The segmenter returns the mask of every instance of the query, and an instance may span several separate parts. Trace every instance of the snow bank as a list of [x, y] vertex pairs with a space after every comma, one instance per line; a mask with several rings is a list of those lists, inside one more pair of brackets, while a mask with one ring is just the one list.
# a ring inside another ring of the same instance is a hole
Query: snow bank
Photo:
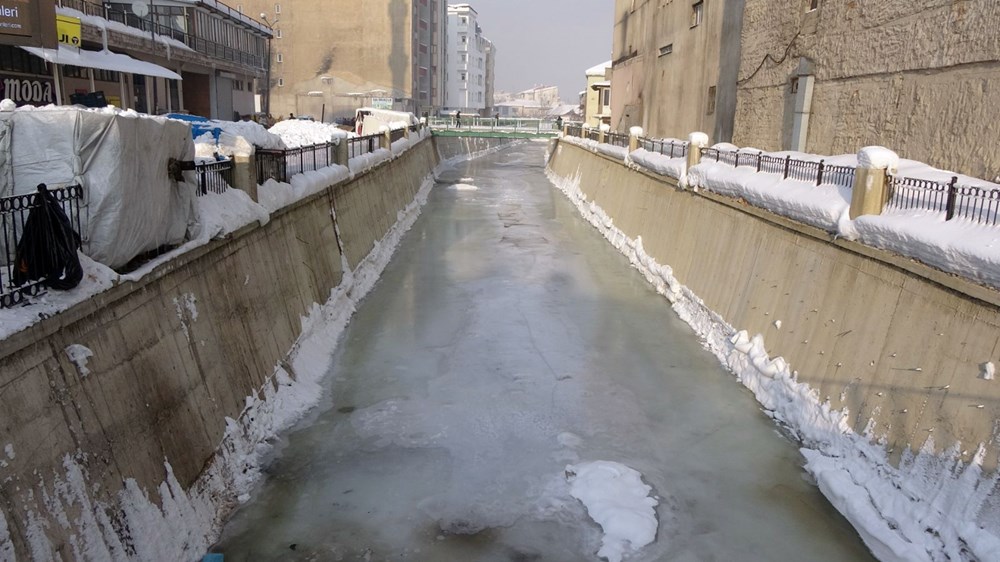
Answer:
[[863, 168], [887, 170], [894, 174], [897, 171], [900, 159], [896, 153], [886, 148], [877, 146], [863, 147], [857, 154], [858, 166]]
[[281, 137], [269, 131], [264, 126], [252, 121], [227, 121], [211, 120], [204, 125], [221, 129], [224, 132], [236, 137], [241, 137], [251, 144], [261, 148], [278, 150], [287, 148]]
[[992, 506], [998, 502], [992, 491], [1000, 484], [1000, 473], [983, 474], [984, 447], [980, 446], [968, 466], [960, 460], [958, 445], [944, 455], [935, 455], [931, 439], [918, 454], [905, 453], [898, 467], [891, 466], [886, 448], [878, 444], [880, 435], [854, 433], [847, 412], [832, 410], [828, 403], [821, 403], [814, 389], [797, 381], [797, 373], [780, 357], [768, 357], [763, 337], [736, 330], [672, 275], [671, 267], [659, 264], [644, 251], [641, 238], [630, 239], [597, 204], [588, 201], [579, 188], [579, 175], [565, 179], [548, 170], [549, 179], [573, 202], [582, 215], [604, 235], [658, 291], [668, 299], [680, 318], [693, 327], [705, 345], [755, 396], [768, 414], [785, 427], [802, 443], [807, 468], [826, 497], [846, 516], [875, 555], [885, 561], [995, 559], [1000, 549], [1000, 523]]
[[686, 177], [685, 173], [686, 169], [686, 157], [676, 157], [674, 158], [641, 148], [628, 154], [628, 163], [651, 171], [661, 175], [664, 175], [679, 179]]
[[277, 123], [267, 131], [280, 137], [286, 147], [291, 148], [321, 144], [329, 142], [337, 143], [349, 136], [348, 132], [341, 129], [335, 125], [316, 122], [307, 120], [289, 119]]
[[353, 173], [346, 167], [338, 165], [333, 165], [314, 171], [308, 171], [292, 176], [289, 184], [270, 179], [258, 187], [258, 197], [261, 206], [269, 212], [273, 212], [325, 189], [331, 186], [354, 177]]
[[73, 344], [66, 347], [64, 351], [69, 359], [75, 366], [81, 378], [88, 376], [90, 372], [89, 368], [87, 367], [88, 361], [93, 355], [93, 351], [85, 346], [78, 344]]
[[655, 541], [658, 524], [655, 508], [658, 504], [657, 500], [648, 496], [652, 488], [644, 483], [639, 472], [620, 463], [608, 461], [595, 461], [566, 466], [566, 473], [571, 495], [584, 504], [590, 517], [604, 529], [602, 545], [597, 554], [611, 562], [620, 562], [625, 556]]

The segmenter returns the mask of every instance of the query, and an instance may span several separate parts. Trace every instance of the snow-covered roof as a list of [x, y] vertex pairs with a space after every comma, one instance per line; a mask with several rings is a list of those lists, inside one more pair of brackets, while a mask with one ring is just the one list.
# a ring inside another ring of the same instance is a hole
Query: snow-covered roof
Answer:
[[546, 115], [554, 117], [557, 116], [563, 116], [575, 113], [579, 111], [579, 105], [563, 104], [555, 107], [550, 110]]
[[597, 82], [591, 85], [591, 88], [597, 90], [595, 89], [604, 88], [610, 88], [611, 86], [611, 82], [606, 80], [605, 81]]
[[587, 76], [603, 76], [606, 74], [606, 70], [612, 66], [612, 61], [609, 61], [593, 67], [587, 70], [586, 73]]
[[513, 107], [536, 108], [541, 108], [542, 106], [539, 101], [533, 100], [512, 100], [512, 101], [496, 104], [499, 108], [500, 106], [507, 107]]

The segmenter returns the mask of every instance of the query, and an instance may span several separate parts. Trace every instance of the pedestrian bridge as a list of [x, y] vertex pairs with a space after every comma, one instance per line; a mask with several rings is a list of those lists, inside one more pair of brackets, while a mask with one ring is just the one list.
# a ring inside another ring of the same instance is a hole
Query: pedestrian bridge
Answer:
[[461, 117], [458, 121], [453, 117], [431, 118], [428, 122], [434, 136], [449, 137], [511, 138], [551, 138], [557, 136], [561, 128], [558, 121], [545, 119], [496, 118], [477, 117]]

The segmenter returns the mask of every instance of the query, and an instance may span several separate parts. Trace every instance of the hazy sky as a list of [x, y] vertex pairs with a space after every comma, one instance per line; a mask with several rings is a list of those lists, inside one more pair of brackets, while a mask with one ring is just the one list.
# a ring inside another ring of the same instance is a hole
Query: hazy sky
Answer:
[[568, 103], [575, 103], [579, 92], [586, 88], [585, 71], [591, 67], [611, 59], [611, 41], [614, 23], [614, 0], [466, 0], [478, 13], [484, 36], [493, 41], [497, 48], [496, 79], [495, 85], [498, 90], [519, 91], [538, 85], [557, 85], [561, 98]]

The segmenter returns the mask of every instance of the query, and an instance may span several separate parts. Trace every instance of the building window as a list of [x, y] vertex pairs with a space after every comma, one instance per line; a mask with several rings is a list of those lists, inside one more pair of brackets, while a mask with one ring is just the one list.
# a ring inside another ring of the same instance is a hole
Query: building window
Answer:
[[708, 88], [707, 115], [713, 115], [716, 107], [716, 94], [717, 90], [716, 86], [712, 86]]
[[281, 53], [277, 53], [276, 56], [276, 62], [279, 63], [283, 63], [283, 56]]
[[467, 23], [467, 18], [465, 17], [460, 17], [460, 23], [464, 25], [465, 24]]
[[813, 11], [819, 8], [819, 0], [810, 0], [809, 5], [809, 9], [806, 11], [809, 12]]
[[610, 88], [604, 88], [601, 93], [602, 102], [602, 106], [610, 106]]
[[282, 37], [282, 33], [281, 29], [275, 29], [275, 36], [277, 39], [281, 39]]
[[459, 56], [461, 56], [461, 60], [462, 62], [466, 62], [467, 60], [467, 56], [469, 56], [465, 53], [463, 53]]
[[463, 82], [467, 80], [467, 74], [463, 72], [464, 73], [460, 73], [460, 81], [464, 81]]
[[698, 26], [703, 22], [704, 1], [699, 1], [694, 3], [692, 7], [691, 20], [691, 27], [693, 28]]
[[276, 3], [274, 7], [274, 13], [276, 14], [280, 14], [281, 12], [281, 5]]
[[467, 42], [467, 36], [463, 34], [461, 35], [460, 36], [460, 41], [462, 44], [466, 44]]
[[279, 88], [284, 86], [284, 82], [283, 78], [278, 78], [277, 84]]
[[664, 56], [672, 53], [673, 51], [673, 47], [672, 43], [664, 46], [659, 49], [659, 56]]

